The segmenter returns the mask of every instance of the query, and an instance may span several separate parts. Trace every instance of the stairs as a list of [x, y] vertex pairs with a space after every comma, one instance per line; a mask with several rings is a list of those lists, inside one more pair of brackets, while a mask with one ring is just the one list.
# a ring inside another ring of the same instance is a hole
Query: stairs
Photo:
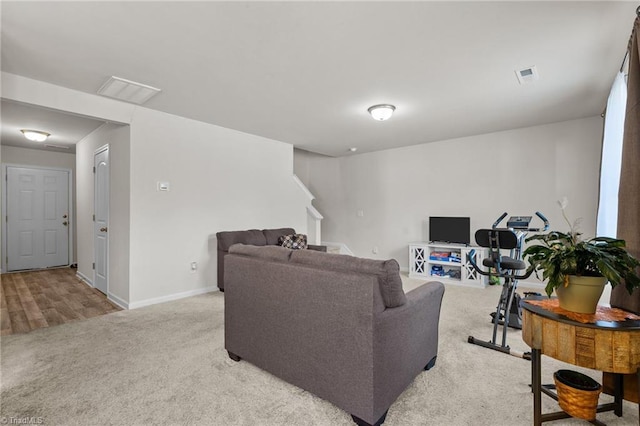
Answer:
[[340, 254], [341, 250], [341, 247], [339, 246], [327, 246], [327, 252], [329, 253], [336, 254]]
[[316, 198], [314, 196], [299, 178], [293, 173], [293, 179], [304, 195], [307, 200], [306, 210], [307, 212], [307, 235], [309, 243], [319, 245], [321, 240], [321, 222], [323, 218], [322, 214], [312, 205], [312, 201]]
[[327, 246], [327, 253], [340, 254], [344, 254], [354, 256], [354, 253], [343, 243], [333, 242], [329, 242], [323, 241], [322, 244], [323, 245]]
[[321, 241], [321, 222], [323, 218], [322, 214], [313, 206], [312, 202], [315, 198], [303, 182], [293, 173], [293, 179], [304, 194], [307, 201], [306, 209], [307, 211], [307, 232], [308, 242], [311, 244], [327, 246], [327, 253], [340, 254], [355, 255], [344, 243], [329, 242]]

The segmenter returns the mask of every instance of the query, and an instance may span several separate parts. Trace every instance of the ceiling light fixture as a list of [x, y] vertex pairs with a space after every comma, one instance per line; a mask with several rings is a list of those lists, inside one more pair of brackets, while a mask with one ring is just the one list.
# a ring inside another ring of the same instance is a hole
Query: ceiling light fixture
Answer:
[[375, 120], [382, 121], [389, 119], [392, 115], [396, 108], [394, 105], [386, 104], [378, 104], [368, 108], [368, 111]]
[[41, 131], [33, 130], [22, 129], [21, 131], [25, 137], [27, 139], [31, 141], [38, 142], [42, 142], [46, 140], [50, 135], [49, 133]]
[[351, 152], [355, 152], [357, 151], [357, 147], [352, 147], [347, 150]]

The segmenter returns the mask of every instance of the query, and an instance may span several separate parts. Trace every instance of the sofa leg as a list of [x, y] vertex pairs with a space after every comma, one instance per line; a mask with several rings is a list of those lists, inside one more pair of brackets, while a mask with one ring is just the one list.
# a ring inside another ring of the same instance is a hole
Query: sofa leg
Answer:
[[424, 368], [425, 371], [429, 370], [435, 366], [437, 356], [434, 356], [427, 364]]
[[229, 351], [227, 351], [230, 358], [234, 361], [239, 362], [242, 358], [239, 356]]
[[383, 424], [386, 419], [387, 414], [388, 410], [384, 412], [384, 413], [378, 420], [378, 421], [372, 424], [369, 423], [354, 415], [350, 415], [355, 423], [359, 426], [379, 426]]

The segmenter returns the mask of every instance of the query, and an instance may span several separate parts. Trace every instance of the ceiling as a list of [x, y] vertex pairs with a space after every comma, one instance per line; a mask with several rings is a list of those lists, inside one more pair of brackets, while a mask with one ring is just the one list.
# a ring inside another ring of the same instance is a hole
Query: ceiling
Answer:
[[[298, 148], [333, 156], [351, 155], [347, 148], [356, 147], [360, 153], [592, 116], [602, 113], [610, 86], [623, 59], [638, 2], [576, 2], [572, 1], [522, 2], [103, 2], [1, 2], [1, 70], [93, 94], [112, 75], [161, 88], [162, 92], [146, 103], [146, 107], [294, 144]], [[376, 122], [367, 114], [367, 107], [380, 103], [392, 103], [398, 108], [390, 121]], [[540, 80], [520, 86], [514, 71], [536, 65]]]
[[[79, 116], [54, 110], [8, 101], [2, 99], [0, 109], [1, 116], [0, 137], [0, 144], [2, 145], [69, 153], [75, 153], [75, 144], [102, 125], [104, 121]], [[43, 143], [29, 141], [21, 134], [21, 129], [44, 131], [51, 134]]]

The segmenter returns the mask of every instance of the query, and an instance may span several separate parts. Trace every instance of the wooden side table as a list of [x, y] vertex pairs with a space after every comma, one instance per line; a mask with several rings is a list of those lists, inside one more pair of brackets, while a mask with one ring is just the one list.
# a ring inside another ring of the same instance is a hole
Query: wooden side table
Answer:
[[[534, 397], [534, 425], [538, 426], [544, 422], [570, 417], [565, 411], [541, 414], [541, 393], [558, 400], [556, 393], [541, 384], [541, 355], [543, 354], [567, 363], [614, 374], [614, 403], [598, 405], [597, 412], [614, 411], [617, 416], [622, 416], [622, 374], [636, 374], [640, 387], [640, 316], [619, 309], [599, 305], [596, 314], [578, 314], [559, 308], [557, 299], [537, 298], [523, 300], [523, 326], [522, 330], [523, 340], [532, 348], [532, 390]], [[593, 424], [604, 424], [594, 419]]]

